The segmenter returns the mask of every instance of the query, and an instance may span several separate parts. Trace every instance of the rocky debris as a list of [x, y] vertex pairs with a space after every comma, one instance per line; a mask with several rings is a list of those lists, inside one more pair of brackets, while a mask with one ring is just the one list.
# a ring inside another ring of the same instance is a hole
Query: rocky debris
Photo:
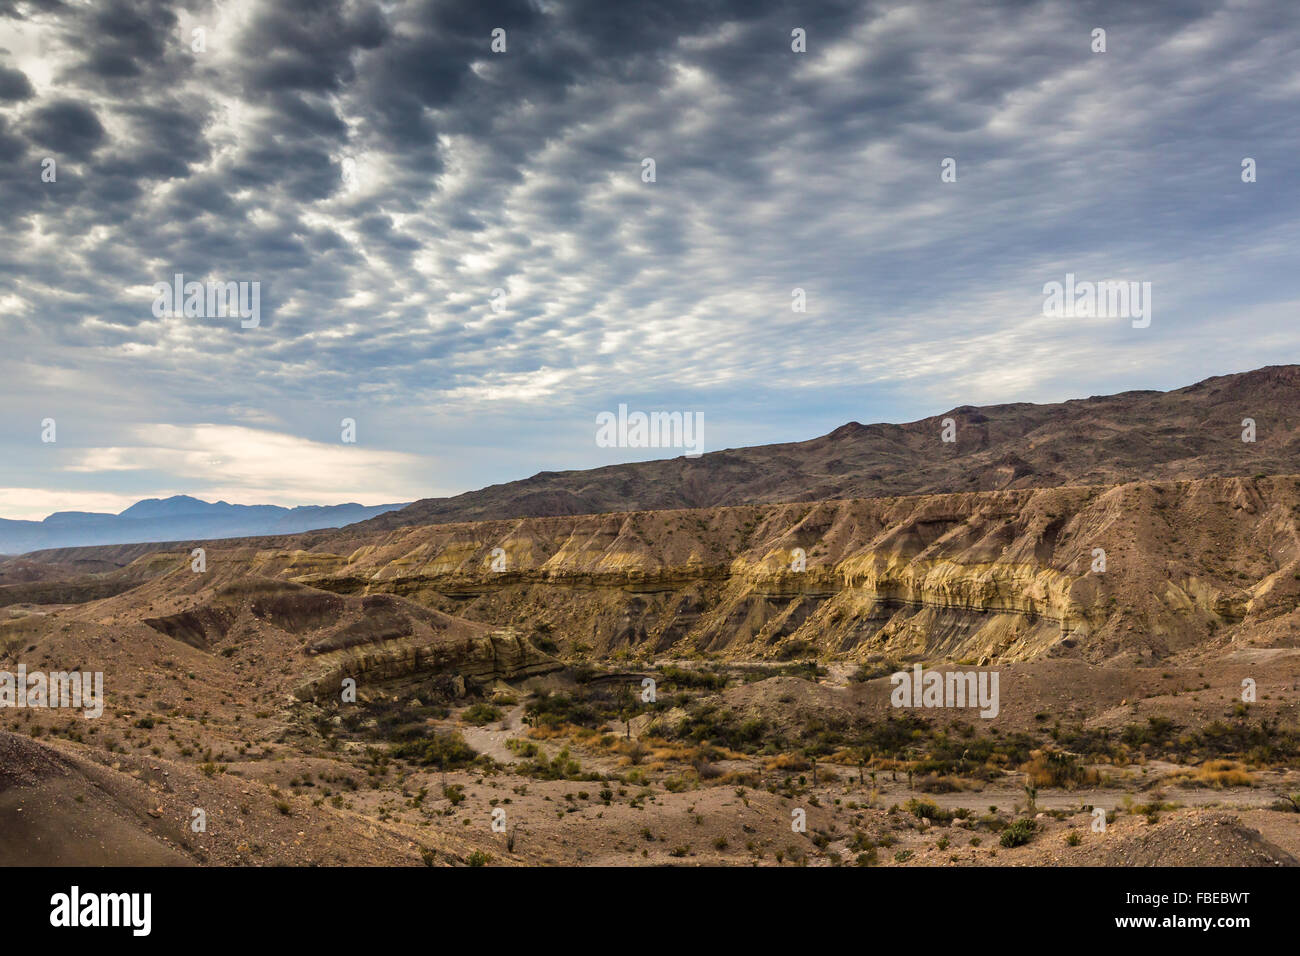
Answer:
[[1195, 810], [1167, 815], [1153, 825], [1142, 818], [1121, 818], [1120, 824], [1110, 826], [1105, 834], [1090, 833], [1086, 823], [1078, 829], [1084, 835], [1080, 846], [1072, 848], [1064, 845], [1059, 833], [1046, 834], [1035, 841], [1037, 848], [1033, 854], [1035, 865], [1070, 865], [1106, 867], [1183, 866], [1237, 867], [1244, 866], [1300, 866], [1300, 861], [1290, 853], [1265, 839], [1257, 831], [1242, 824], [1237, 814], [1223, 811]]

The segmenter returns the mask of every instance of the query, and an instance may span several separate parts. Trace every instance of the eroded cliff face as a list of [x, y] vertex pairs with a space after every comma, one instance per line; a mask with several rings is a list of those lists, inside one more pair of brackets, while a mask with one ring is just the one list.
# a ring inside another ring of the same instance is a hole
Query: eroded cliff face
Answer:
[[343, 678], [353, 678], [364, 691], [400, 679], [448, 675], [482, 684], [500, 680], [515, 680], [556, 670], [561, 664], [538, 652], [526, 639], [510, 629], [498, 629], [454, 639], [425, 634], [354, 645], [333, 651], [323, 657], [310, 669], [308, 678], [294, 692], [302, 700], [337, 697]]
[[354, 679], [359, 698], [373, 695], [394, 681], [445, 676], [469, 684], [518, 679], [559, 669], [560, 663], [538, 649], [517, 631], [464, 620], [390, 594], [346, 595], [244, 573], [242, 561], [226, 559], [224, 574], [234, 582], [216, 581], [190, 594], [178, 586], [201, 578], [185, 569], [175, 571], [150, 585], [152, 595], [170, 595], [170, 613], [140, 618], [143, 625], [215, 658], [242, 646], [254, 645], [270, 650], [289, 682], [288, 689], [300, 700], [339, 696], [344, 678]]
[[1285, 477], [1080, 487], [482, 522], [409, 528], [362, 540], [340, 532], [307, 550], [244, 550], [238, 563], [250, 571], [344, 594], [394, 594], [453, 615], [521, 633], [568, 650], [657, 654], [707, 651], [734, 657], [786, 657], [812, 652], [856, 658], [876, 654], [981, 661], [1027, 660], [1049, 655], [1102, 660], [1190, 653], [1224, 641], [1280, 646], [1294, 644], [1300, 599], [1299, 478]]

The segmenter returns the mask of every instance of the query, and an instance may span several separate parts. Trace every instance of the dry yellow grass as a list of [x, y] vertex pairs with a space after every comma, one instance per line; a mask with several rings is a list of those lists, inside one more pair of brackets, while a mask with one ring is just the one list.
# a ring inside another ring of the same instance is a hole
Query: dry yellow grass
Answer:
[[769, 758], [764, 761], [765, 770], [774, 771], [784, 770], [796, 772], [809, 770], [811, 766], [810, 762], [802, 755], [786, 753]]
[[1240, 762], [1224, 759], [1209, 760], [1197, 768], [1182, 769], [1166, 775], [1163, 779], [1175, 785], [1196, 786], [1218, 789], [1241, 786], [1255, 786], [1255, 778]]
[[1096, 770], [1084, 766], [1076, 759], [1067, 755], [1041, 750], [1032, 750], [1030, 760], [1021, 766], [1020, 770], [1028, 775], [1029, 781], [1034, 787], [1073, 788], [1081, 786], [1092, 786], [1099, 783], [1100, 777]]
[[1213, 760], [1207, 762], [1197, 769], [1196, 779], [1203, 785], [1218, 788], [1229, 786], [1254, 786], [1254, 777], [1239, 762], [1228, 760]]
[[572, 735], [573, 727], [567, 724], [556, 726], [539, 726], [530, 727], [526, 734], [530, 738], [540, 740], [550, 740]]

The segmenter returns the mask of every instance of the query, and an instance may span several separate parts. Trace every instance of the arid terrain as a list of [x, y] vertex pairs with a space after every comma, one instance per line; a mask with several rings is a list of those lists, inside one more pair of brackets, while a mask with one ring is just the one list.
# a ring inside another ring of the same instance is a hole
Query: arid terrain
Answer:
[[[0, 560], [0, 670], [103, 672], [107, 702], [99, 719], [60, 709], [0, 709], [0, 862], [365, 865], [1296, 865], [1300, 854], [1300, 369], [1288, 366], [1221, 378], [1170, 393], [1140, 392], [1058, 405], [957, 409], [958, 443], [941, 444], [939, 418], [905, 426], [847, 426], [812, 442], [548, 476], [411, 507], [341, 529], [275, 537], [62, 549]], [[894, 707], [891, 673], [924, 669], [998, 676], [996, 716], [968, 706]], [[1258, 442], [1241, 441], [1242, 419], [1258, 422]]]

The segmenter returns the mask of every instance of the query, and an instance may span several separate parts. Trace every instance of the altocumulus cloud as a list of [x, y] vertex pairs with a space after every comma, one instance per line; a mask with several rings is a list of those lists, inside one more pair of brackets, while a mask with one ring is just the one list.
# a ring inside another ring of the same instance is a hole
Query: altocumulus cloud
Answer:
[[[1124, 7], [1098, 2], [780, 3], [757, 0], [628, 4], [280, 2], [51, 4], [0, 2], [0, 324], [9, 347], [1, 358], [0, 489], [43, 489], [50, 503], [95, 493], [141, 496], [170, 489], [289, 504], [397, 500], [613, 459], [592, 441], [594, 414], [619, 404], [703, 411], [711, 446], [811, 437], [845, 421], [910, 419], [965, 402], [1052, 400], [1128, 387], [1171, 387], [1211, 374], [1294, 359], [1297, 231], [1295, 96], [1300, 90], [1300, 47], [1294, 3], [1200, 0]], [[1066, 273], [1152, 281], [1157, 305], [1152, 327], [1043, 318], [1041, 285]], [[154, 319], [149, 288], [179, 272], [188, 278], [262, 282], [263, 322], [255, 330], [221, 319]], [[38, 422], [57, 418], [61, 447], [41, 447]], [[340, 418], [358, 419], [360, 445], [338, 445]], [[1256, 158], [1260, 181], [1240, 183], [1240, 160]], [[942, 158], [957, 159], [957, 182], [940, 183]], [[1089, 50], [1093, 28], [1107, 29], [1107, 53]], [[791, 313], [792, 288], [806, 290], [808, 312]], [[808, 53], [790, 51], [793, 28], [807, 31]], [[657, 182], [640, 181], [643, 158], [656, 159]], [[506, 30], [507, 52], [490, 52], [495, 28]], [[56, 162], [57, 181], [41, 181], [44, 160]]]

